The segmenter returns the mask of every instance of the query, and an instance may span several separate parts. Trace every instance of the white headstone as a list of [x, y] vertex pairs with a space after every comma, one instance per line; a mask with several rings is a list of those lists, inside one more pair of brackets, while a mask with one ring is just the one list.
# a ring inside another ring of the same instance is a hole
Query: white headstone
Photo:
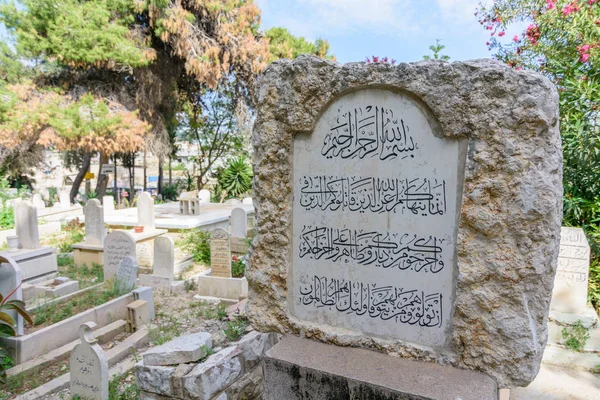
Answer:
[[154, 241], [154, 256], [153, 275], [166, 278], [173, 280], [174, 278], [174, 243], [172, 238], [167, 236], [159, 236]]
[[211, 276], [231, 278], [232, 277], [231, 266], [231, 251], [229, 233], [223, 229], [218, 228], [211, 231], [210, 241], [211, 259]]
[[138, 264], [145, 267], [152, 267], [153, 260], [154, 256], [153, 251], [154, 253], [153, 245], [149, 242], [138, 243], [136, 249], [136, 253]]
[[60, 189], [59, 196], [60, 207], [63, 208], [70, 208], [71, 204], [70, 199], [70, 192], [65, 189], [61, 190]]
[[198, 192], [198, 197], [200, 201], [200, 204], [206, 204], [210, 203], [211, 195], [210, 191], [205, 189], [203, 189]]
[[246, 211], [242, 208], [236, 208], [232, 210], [230, 221], [230, 232], [232, 237], [241, 238], [246, 238], [247, 232], [247, 216]]
[[151, 230], [155, 228], [154, 204], [154, 200], [148, 192], [142, 192], [138, 197], [137, 201], [138, 221], [138, 225], [143, 226], [147, 230]]
[[327, 324], [361, 333], [393, 338], [430, 346], [442, 346], [447, 343], [454, 289], [455, 239], [460, 193], [461, 152], [458, 141], [445, 139], [432, 129], [432, 124], [418, 103], [408, 97], [377, 89], [367, 89], [345, 95], [329, 106], [318, 122], [312, 134], [300, 134], [295, 137], [293, 149], [294, 205], [292, 210], [293, 248], [289, 304], [292, 315], [302, 320]]
[[[5, 298], [10, 295], [11, 292], [17, 288], [9, 300], [23, 300], [22, 289], [19, 285], [22, 283], [22, 274], [21, 270], [15, 261], [11, 257], [4, 255], [0, 255], [0, 294]], [[16, 332], [19, 336], [23, 334], [23, 319], [17, 312], [10, 310], [5, 310], [16, 322]]]
[[113, 231], [106, 236], [104, 240], [103, 262], [104, 274], [104, 279], [107, 280], [114, 278], [121, 262], [126, 257], [136, 257], [136, 241], [131, 233], [124, 231]]
[[26, 249], [36, 249], [40, 247], [37, 214], [37, 209], [32, 204], [27, 201], [19, 201], [14, 204], [15, 222], [15, 228], [21, 248]]
[[85, 240], [85, 244], [102, 245], [106, 234], [106, 228], [104, 224], [104, 219], [103, 208], [98, 199], [89, 199], [84, 209], [85, 219], [85, 229], [86, 235]]
[[45, 207], [45, 203], [40, 193], [34, 193], [32, 199], [32, 203], [36, 209], [44, 209]]
[[80, 343], [73, 348], [70, 358], [70, 396], [78, 395], [81, 399], [100, 400], [108, 400], [109, 379], [108, 362], [103, 350], [97, 343], [97, 339], [92, 336], [91, 331], [97, 327], [96, 323], [92, 322], [88, 322], [81, 325], [79, 329]]
[[251, 197], [247, 197], [242, 200], [242, 204], [251, 205], [253, 205], [253, 199]]
[[184, 200], [189, 199], [197, 199], [198, 197], [198, 192], [196, 191], [185, 191], [180, 194], [179, 198]]
[[587, 306], [588, 282], [590, 259], [590, 248], [583, 229], [570, 227], [562, 227], [557, 270], [555, 277], [551, 305], [551, 309], [559, 312], [575, 314], [581, 314], [585, 313]]
[[130, 290], [136, 287], [137, 277], [138, 265], [135, 257], [128, 256], [123, 258], [120, 263], [117, 272], [115, 279], [117, 283], [122, 289]]
[[236, 199], [229, 199], [225, 201], [224, 204], [235, 205], [240, 205], [243, 203], [240, 200]]
[[114, 200], [113, 196], [103, 196], [102, 202], [103, 206], [104, 216], [112, 214], [115, 210]]

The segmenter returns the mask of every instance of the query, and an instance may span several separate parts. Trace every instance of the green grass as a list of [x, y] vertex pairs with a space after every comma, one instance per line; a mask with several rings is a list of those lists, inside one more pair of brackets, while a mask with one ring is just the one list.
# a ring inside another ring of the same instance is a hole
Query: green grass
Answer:
[[62, 255], [58, 255], [57, 259], [58, 263], [58, 271], [60, 275], [70, 278], [70, 279], [79, 281], [79, 287], [84, 288], [93, 284], [102, 282], [104, 279], [104, 274], [102, 265], [94, 263], [89, 267], [85, 264], [80, 267], [76, 267], [73, 257]]
[[565, 341], [565, 346], [570, 349], [574, 351], [581, 352], [584, 348], [586, 343], [590, 336], [588, 329], [583, 326], [581, 320], [579, 320], [572, 326], [563, 328], [562, 332], [562, 336]]
[[131, 383], [127, 383], [126, 379], [130, 374], [118, 374], [111, 379], [109, 383], [109, 400], [135, 400], [139, 398], [140, 391], [137, 386], [135, 378], [131, 380]]
[[244, 335], [247, 325], [247, 321], [242, 318], [237, 318], [233, 321], [231, 321], [226, 324], [226, 328], [224, 329], [224, 333], [227, 339], [233, 342], [238, 340]]
[[216, 306], [204, 301], [194, 301], [189, 304], [189, 306], [193, 311], [196, 317], [200, 319], [211, 319], [222, 320], [227, 317], [227, 307], [223, 304], [219, 304]]
[[149, 330], [149, 337], [153, 345], [161, 345], [172, 340], [174, 338], [181, 335], [182, 331], [181, 324], [175, 317], [159, 311], [155, 320], [155, 326]]

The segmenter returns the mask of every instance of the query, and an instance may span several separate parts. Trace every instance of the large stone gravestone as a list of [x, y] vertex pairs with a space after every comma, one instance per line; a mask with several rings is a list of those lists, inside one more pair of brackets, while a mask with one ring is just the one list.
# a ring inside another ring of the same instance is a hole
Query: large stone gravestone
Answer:
[[174, 280], [174, 244], [173, 239], [167, 236], [159, 236], [154, 241], [154, 256], [153, 275], [171, 280]]
[[247, 273], [251, 287], [249, 315], [255, 328], [285, 333], [300, 332], [325, 342], [358, 347], [375, 347], [387, 353], [481, 371], [495, 378], [501, 388], [529, 384], [537, 374], [547, 338], [547, 316], [556, 263], [562, 207], [561, 159], [557, 91], [541, 74], [515, 71], [496, 61], [482, 60], [460, 63], [425, 62], [399, 65], [354, 63], [343, 66], [303, 55], [293, 61], [277, 61], [266, 70], [258, 88], [258, 111], [253, 134], [255, 156], [253, 202], [257, 210], [251, 265]]
[[107, 280], [112, 279], [116, 274], [122, 259], [126, 257], [136, 257], [136, 241], [131, 233], [124, 231], [114, 231], [107, 235], [104, 241], [103, 261], [104, 271], [104, 279]]
[[81, 325], [79, 329], [80, 343], [75, 346], [72, 351], [70, 357], [70, 392], [71, 396], [78, 395], [81, 399], [100, 400], [106, 400], [110, 397], [108, 393], [109, 383], [108, 362], [103, 350], [97, 343], [97, 339], [92, 336], [91, 331], [97, 327], [96, 323], [92, 322], [88, 322]]
[[571, 227], [562, 227], [557, 271], [554, 283], [552, 300], [550, 306], [552, 311], [551, 316], [563, 322], [573, 322], [580, 319], [587, 320], [591, 318], [590, 323], [595, 323], [597, 317], [593, 309], [587, 305], [588, 283], [590, 259], [590, 248], [583, 229]]
[[143, 226], [147, 230], [153, 230], [155, 227], [154, 202], [154, 200], [148, 192], [142, 192], [138, 197], [137, 201], [138, 221], [138, 225]]
[[200, 202], [200, 204], [208, 204], [210, 203], [211, 195], [210, 191], [205, 189], [203, 189], [198, 192], [198, 198]]
[[59, 203], [61, 208], [70, 208], [71, 206], [70, 198], [70, 194], [68, 190], [64, 189], [59, 191]]
[[231, 254], [229, 234], [224, 229], [218, 228], [211, 231], [210, 238], [211, 262], [211, 276], [216, 277], [220, 277], [231, 278], [232, 274], [231, 269]]
[[115, 212], [115, 207], [114, 200], [113, 196], [103, 196], [102, 203], [103, 203], [103, 207], [104, 215], [109, 215]]
[[15, 227], [16, 233], [19, 238], [20, 247], [24, 249], [36, 249], [40, 247], [37, 214], [37, 209], [32, 204], [27, 201], [19, 201], [14, 204], [15, 222]]
[[35, 208], [41, 210], [45, 208], [45, 203], [40, 193], [34, 193], [32, 197], [32, 203]]
[[98, 199], [89, 199], [84, 209], [85, 219], [85, 243], [93, 245], [102, 245], [106, 234], [106, 228], [104, 222], [104, 217], [103, 208]]
[[138, 265], [135, 257], [127, 256], [122, 259], [119, 265], [115, 278], [119, 287], [123, 290], [131, 290], [136, 286], [137, 278]]

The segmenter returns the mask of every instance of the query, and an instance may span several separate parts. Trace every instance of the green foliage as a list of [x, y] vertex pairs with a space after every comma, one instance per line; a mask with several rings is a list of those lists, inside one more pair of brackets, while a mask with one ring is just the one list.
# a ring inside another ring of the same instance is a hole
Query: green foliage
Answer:
[[433, 54], [433, 56], [425, 55], [424, 54], [423, 59], [428, 60], [434, 59], [437, 60], [442, 60], [446, 61], [450, 60], [450, 57], [446, 55], [440, 55], [441, 51], [445, 48], [445, 46], [440, 44], [441, 39], [436, 39], [436, 44], [429, 47]]
[[96, 191], [92, 190], [88, 191], [90, 192], [87, 192], [86, 197], [89, 199], [98, 199], [99, 197]]
[[244, 276], [245, 275], [246, 263], [246, 256], [242, 257], [239, 257], [233, 256], [231, 265], [232, 267], [232, 276], [236, 278], [240, 278]]
[[184, 251], [193, 256], [194, 262], [210, 265], [210, 233], [202, 230], [191, 230], [182, 232], [178, 244]]
[[218, 182], [218, 187], [226, 192], [226, 198], [234, 198], [239, 197], [251, 191], [252, 187], [252, 179], [253, 175], [252, 168], [245, 157], [238, 157], [229, 161], [225, 168], [220, 171], [217, 178]]
[[197, 288], [197, 282], [192, 279], [190, 279], [184, 281], [184, 289], [186, 292], [195, 291]]
[[565, 341], [565, 346], [571, 350], [581, 352], [584, 348], [586, 343], [590, 336], [588, 329], [583, 326], [581, 320], [579, 320], [572, 326], [563, 328], [562, 332], [562, 336]]
[[[18, 58], [17, 54], [10, 48], [8, 44], [1, 40], [0, 45], [0, 82], [9, 83], [16, 83], [29, 75], [30, 71]], [[3, 108], [0, 104], [0, 110]]]
[[101, 66], [116, 70], [147, 65], [149, 61], [146, 43], [130, 33], [129, 26], [134, 20], [134, 2], [127, 0], [82, 1], [76, 0], [62, 0], [59, 7], [54, 0], [20, 0], [18, 8], [16, 3], [11, 3], [0, 6], [0, 21], [4, 23], [8, 29], [17, 35], [17, 48], [20, 53], [32, 58], [45, 57], [53, 58], [70, 66], [80, 66], [86, 64]]
[[175, 183], [170, 185], [168, 184], [164, 185], [163, 189], [161, 193], [163, 197], [164, 200], [176, 201], [178, 199], [179, 195], [179, 186], [180, 186], [178, 182]]
[[233, 342], [238, 340], [242, 337], [246, 330], [247, 324], [246, 320], [242, 318], [236, 318], [236, 319], [227, 323], [224, 332], [225, 335], [228, 340]]
[[189, 306], [195, 310], [195, 315], [199, 318], [223, 320], [227, 317], [227, 307], [224, 303], [220, 303], [216, 306], [205, 301], [192, 301]]
[[[9, 311], [14, 311], [26, 320], [30, 325], [34, 325], [32, 319], [26, 310], [25, 304], [23, 301], [14, 299], [10, 301], [10, 299], [18, 289], [20, 285], [5, 297], [0, 293], [0, 337], [11, 337], [16, 336], [16, 322], [11, 315], [8, 314]], [[2, 361], [0, 364], [0, 384], [6, 384], [6, 368], [12, 361], [4, 348], [0, 347], [0, 358]]]
[[153, 345], [161, 345], [170, 341], [174, 338], [181, 335], [182, 331], [181, 324], [174, 316], [160, 312], [156, 314], [158, 318], [155, 322], [155, 326], [149, 330], [149, 337]]
[[[127, 379], [128, 377], [131, 378], [131, 372], [128, 374], [116, 374], [109, 382], [109, 400], [134, 400], [139, 399], [140, 392], [135, 379]], [[132, 383], [128, 383], [129, 380]]]
[[58, 246], [60, 253], [68, 253], [73, 251], [72, 245], [78, 243], [82, 242], [85, 237], [84, 223], [81, 223], [78, 218], [75, 218], [62, 227], [62, 230], [66, 233], [66, 237], [58, 243]]
[[294, 59], [300, 55], [305, 54], [313, 55], [327, 59], [335, 60], [334, 56], [329, 53], [329, 45], [328, 41], [319, 38], [313, 43], [309, 42], [303, 37], [297, 37], [291, 34], [286, 28], [280, 27], [273, 27], [265, 32], [265, 36], [269, 39], [269, 46], [271, 54], [271, 62], [281, 58]]

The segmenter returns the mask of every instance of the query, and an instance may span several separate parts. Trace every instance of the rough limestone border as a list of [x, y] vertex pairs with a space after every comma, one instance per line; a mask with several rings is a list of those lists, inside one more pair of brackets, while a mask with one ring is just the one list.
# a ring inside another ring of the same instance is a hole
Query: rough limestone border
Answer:
[[[428, 61], [398, 65], [353, 63], [342, 65], [308, 56], [301, 56], [294, 61], [282, 60], [271, 64], [260, 79], [258, 86], [258, 112], [253, 134], [254, 158], [254, 202], [256, 209], [256, 230], [248, 273], [250, 288], [249, 316], [257, 330], [298, 334], [341, 345], [373, 348], [393, 355], [442, 363], [485, 372], [497, 380], [501, 388], [528, 385], [537, 374], [546, 342], [548, 312], [558, 252], [562, 211], [562, 156], [558, 122], [558, 96], [555, 87], [544, 77], [536, 73], [511, 69], [496, 61], [484, 60], [451, 63]], [[455, 296], [448, 348], [436, 349], [357, 335], [324, 325], [310, 324], [290, 317], [288, 313], [286, 281], [291, 259], [292, 142], [295, 132], [311, 132], [326, 107], [342, 95], [368, 87], [408, 93], [418, 97], [435, 117], [445, 136], [468, 138], [468, 144], [461, 212], [457, 238]]]

